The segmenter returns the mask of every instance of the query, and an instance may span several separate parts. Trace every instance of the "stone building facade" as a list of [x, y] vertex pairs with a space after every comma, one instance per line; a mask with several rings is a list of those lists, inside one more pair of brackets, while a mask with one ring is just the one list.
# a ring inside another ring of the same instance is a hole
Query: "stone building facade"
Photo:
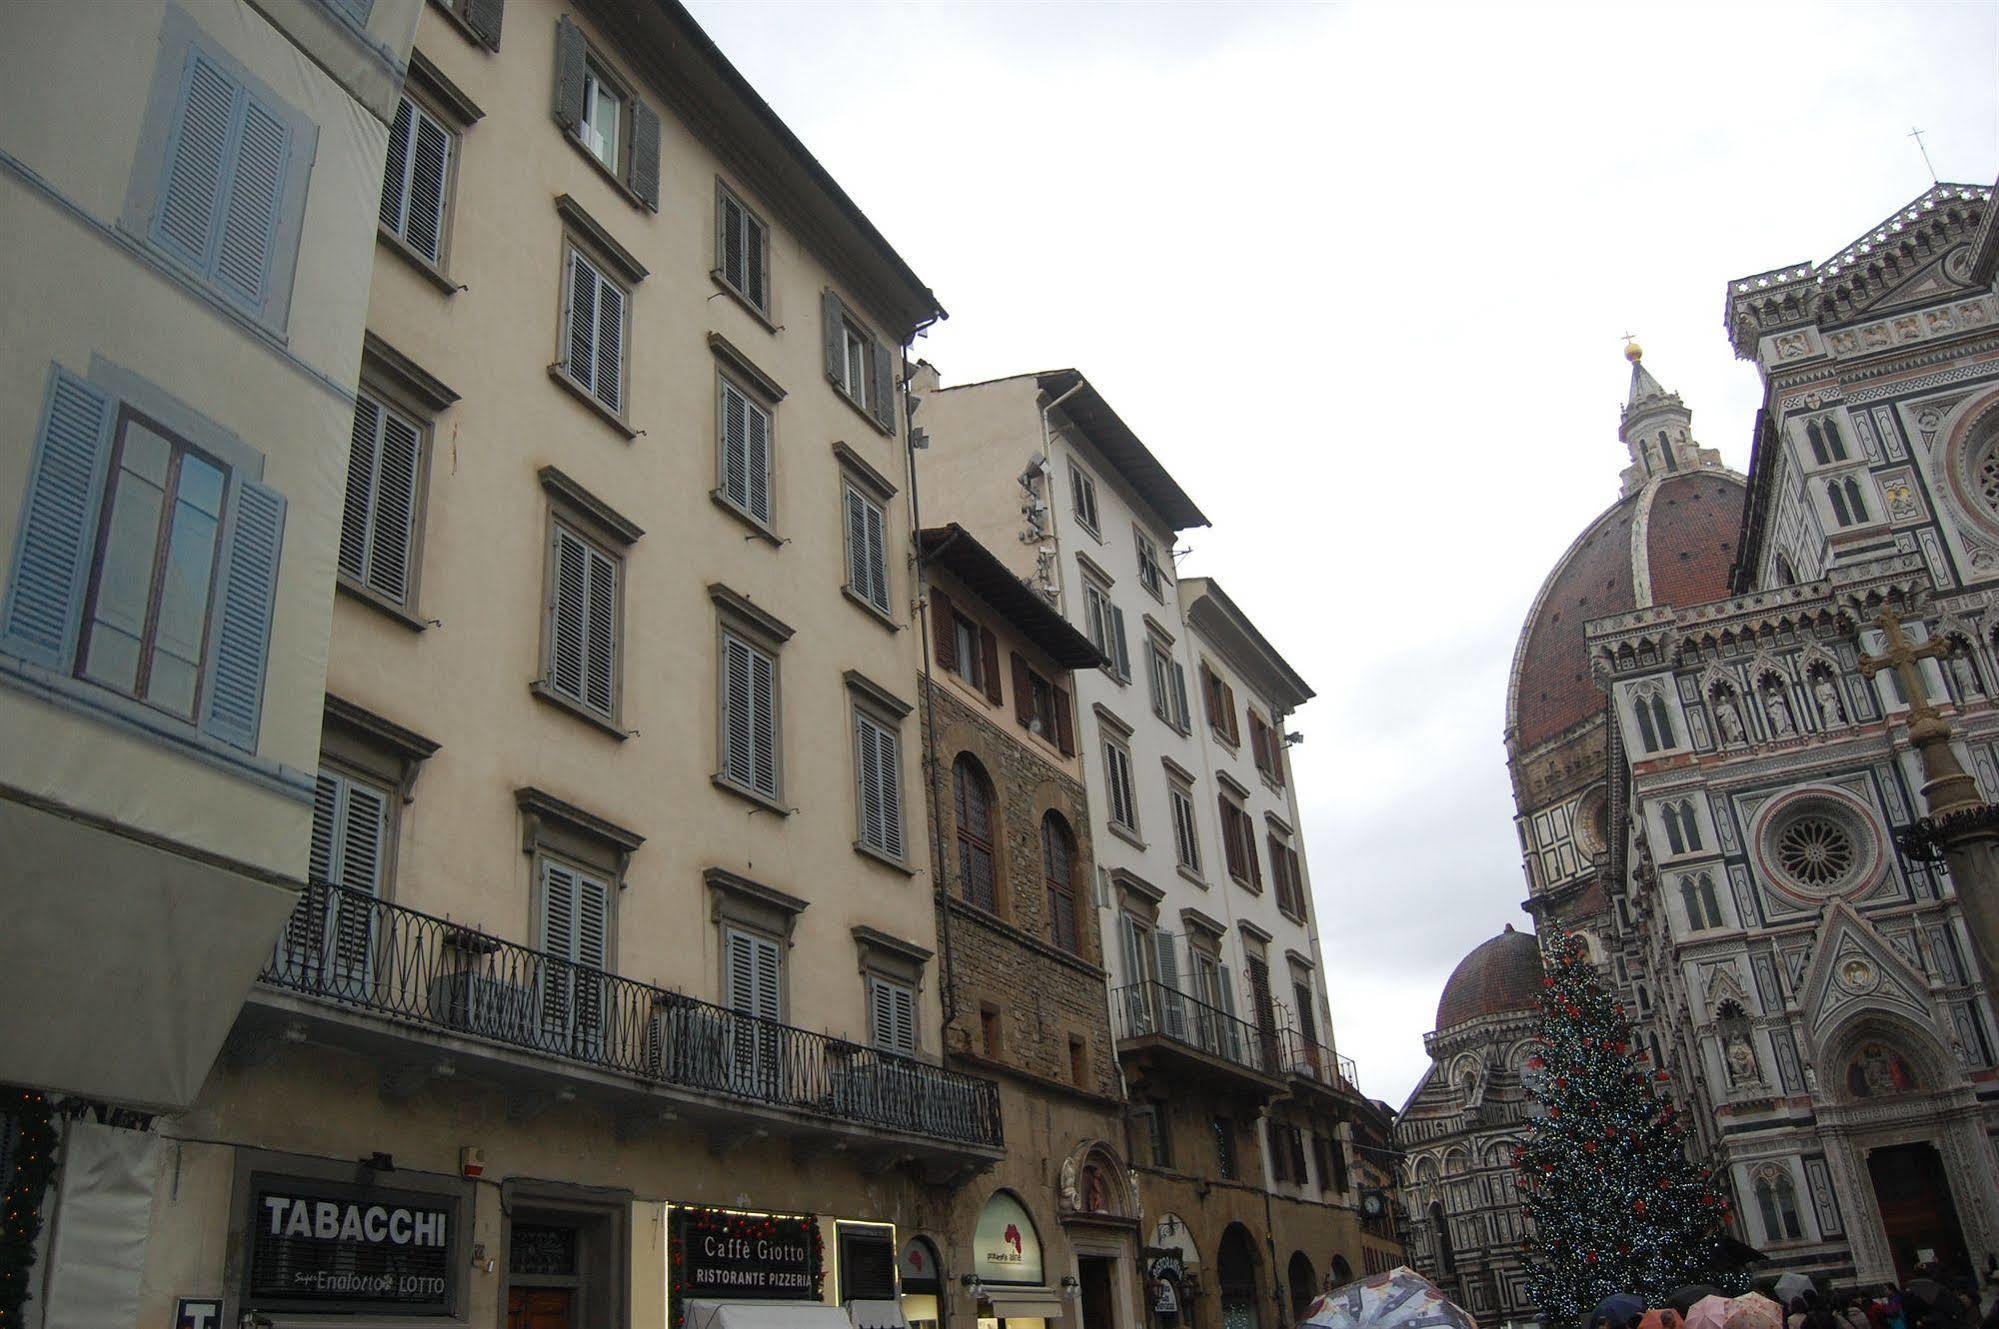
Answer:
[[1511, 1152], [1524, 1139], [1534, 1105], [1528, 1096], [1529, 1060], [1537, 1030], [1542, 967], [1537, 938], [1510, 926], [1469, 953], [1446, 982], [1433, 1029], [1424, 1042], [1433, 1061], [1396, 1120], [1395, 1140], [1402, 1153], [1401, 1197], [1408, 1214], [1409, 1249], [1416, 1267], [1485, 1323], [1528, 1323], [1540, 1317], [1527, 1295], [1526, 1229]]
[[[1764, 1253], [1764, 1268], [1864, 1284], [1979, 1266], [1999, 1242], [1999, 1173], [1991, 1141], [1999, 1106], [1988, 954], [1986, 802], [1999, 792], [1999, 722], [1988, 692], [1999, 664], [1989, 601], [1999, 569], [1999, 510], [1989, 492], [1999, 434], [1999, 255], [1988, 187], [1938, 184], [1823, 263], [1799, 263], [1729, 283], [1726, 326], [1738, 354], [1756, 363], [1766, 388], [1745, 479], [1693, 442], [1690, 411], [1629, 348], [1631, 386], [1619, 433], [1629, 455], [1622, 498], [1579, 537], [1544, 585], [1523, 628], [1509, 693], [1507, 735], [1531, 910], [1540, 925], [1580, 933], [1634, 1020], [1641, 1061], [1680, 1108], [1734, 1194], [1734, 1235]], [[1469, 1178], [1438, 1161], [1438, 1185]]]
[[[1058, 1322], [1103, 1329], [1136, 1322], [1144, 1290], [1138, 1256], [1138, 1207], [1122, 1140], [1123, 1096], [1105, 998], [1102, 940], [1088, 897], [1095, 874], [1088, 801], [1068, 722], [1033, 730], [1037, 695], [1058, 708], [1072, 705], [1073, 670], [1101, 664], [1097, 649], [960, 526], [921, 531], [929, 660], [921, 686], [939, 939], [948, 954], [943, 1002], [945, 1063], [998, 1081], [1009, 1154], [995, 1168], [960, 1190], [936, 1232], [913, 1231], [942, 1251], [946, 1312], [954, 1324], [1003, 1316], [1010, 1326]], [[997, 1194], [1010, 1197], [1026, 1211], [1040, 1255], [1039, 1278], [1027, 1279], [977, 1239], [980, 1219]]]

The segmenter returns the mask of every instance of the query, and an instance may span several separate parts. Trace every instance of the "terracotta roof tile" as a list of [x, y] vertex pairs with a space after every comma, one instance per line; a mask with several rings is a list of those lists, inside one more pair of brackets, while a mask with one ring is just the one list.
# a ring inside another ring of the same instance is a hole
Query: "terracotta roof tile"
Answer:
[[1445, 985], [1437, 1011], [1435, 1028], [1440, 1031], [1486, 1015], [1538, 1007], [1543, 969], [1536, 935], [1517, 931], [1509, 924], [1502, 933], [1479, 945], [1462, 960]]

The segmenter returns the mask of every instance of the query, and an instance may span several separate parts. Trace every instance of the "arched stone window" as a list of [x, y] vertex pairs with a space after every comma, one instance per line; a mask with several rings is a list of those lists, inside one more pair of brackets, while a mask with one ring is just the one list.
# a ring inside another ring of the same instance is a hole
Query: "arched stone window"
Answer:
[[1724, 922], [1712, 876], [1707, 872], [1680, 877], [1680, 887], [1683, 904], [1691, 929], [1700, 930], [1722, 926]]
[[1663, 695], [1663, 691], [1656, 683], [1638, 689], [1634, 694], [1634, 713], [1644, 751], [1648, 753], [1656, 752], [1677, 746], [1677, 739]]
[[1428, 1217], [1433, 1234], [1439, 1269], [1447, 1277], [1455, 1277], [1457, 1269], [1455, 1255], [1446, 1217], [1441, 1203], [1432, 1202], [1428, 1209]]
[[1845, 461], [1848, 455], [1837, 422], [1836, 416], [1828, 415], [1822, 422], [1825, 443], [1832, 461]]
[[1806, 422], [1805, 430], [1814, 461], [1817, 465], [1826, 465], [1831, 459], [1817, 420]]
[[1677, 471], [1677, 466], [1672, 447], [1669, 441], [1666, 431], [1660, 430], [1657, 440], [1662, 462], [1667, 471]]
[[1796, 584], [1798, 579], [1795, 569], [1786, 555], [1780, 552], [1776, 556], [1775, 562], [1776, 570], [1776, 581], [1779, 586], [1788, 586]]
[[1044, 816], [1041, 829], [1043, 869], [1048, 901], [1050, 938], [1056, 946], [1073, 954], [1080, 954], [1074, 871], [1076, 854], [1074, 838], [1061, 814], [1051, 810]]
[[1701, 851], [1704, 847], [1692, 801], [1682, 799], [1664, 803], [1662, 817], [1670, 852], [1676, 854]]
[[1766, 1241], [1799, 1240], [1802, 1234], [1794, 1184], [1788, 1169], [1777, 1165], [1767, 1165], [1754, 1172], [1753, 1191]]
[[994, 912], [998, 911], [995, 839], [993, 823], [994, 803], [992, 786], [978, 762], [968, 753], [957, 758], [953, 771], [956, 835], [961, 888], [964, 899], [975, 906]]
[[1869, 511], [1863, 499], [1861, 490], [1855, 478], [1850, 475], [1829, 481], [1827, 487], [1828, 496], [1837, 524], [1842, 527], [1865, 523], [1870, 519]]

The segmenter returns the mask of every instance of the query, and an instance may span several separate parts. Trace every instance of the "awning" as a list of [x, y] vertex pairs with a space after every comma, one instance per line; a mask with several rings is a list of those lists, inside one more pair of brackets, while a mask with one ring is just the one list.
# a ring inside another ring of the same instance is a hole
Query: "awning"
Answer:
[[848, 1303], [848, 1309], [851, 1315], [852, 1329], [910, 1329], [909, 1323], [900, 1306], [895, 1301], [871, 1300], [856, 1300]]
[[1051, 1321], [1061, 1320], [1065, 1313], [1065, 1302], [1053, 1293], [1024, 1292], [1017, 1294], [1000, 1293], [992, 1295], [990, 1304], [992, 1316], [1003, 1318], [1040, 1318]]
[[819, 1303], [758, 1301], [754, 1302], [722, 1302], [693, 1300], [686, 1303], [685, 1329], [853, 1329], [853, 1322], [844, 1308]]

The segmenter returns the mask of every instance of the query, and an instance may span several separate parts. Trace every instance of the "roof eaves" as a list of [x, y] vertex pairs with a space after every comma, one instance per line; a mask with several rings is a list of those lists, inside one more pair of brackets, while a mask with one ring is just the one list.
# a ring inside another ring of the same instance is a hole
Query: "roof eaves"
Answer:
[[1287, 709], [1295, 709], [1317, 694], [1266, 638], [1251, 620], [1213, 578], [1185, 578], [1182, 584], [1190, 588], [1198, 601], [1205, 598], [1257, 655], [1259, 663], [1292, 691], [1291, 697], [1277, 699], [1289, 703]]
[[941, 564], [1031, 642], [1059, 664], [1071, 669], [1098, 668], [1108, 663], [1093, 643], [1009, 569], [1001, 560], [958, 523], [924, 529], [917, 534], [923, 559]]
[[1036, 376], [1041, 390], [1053, 399], [1066, 397], [1062, 410], [1074, 426], [1090, 440], [1109, 463], [1175, 531], [1212, 525], [1209, 519], [1151, 451], [1080, 370], [1069, 368], [1044, 372]]

